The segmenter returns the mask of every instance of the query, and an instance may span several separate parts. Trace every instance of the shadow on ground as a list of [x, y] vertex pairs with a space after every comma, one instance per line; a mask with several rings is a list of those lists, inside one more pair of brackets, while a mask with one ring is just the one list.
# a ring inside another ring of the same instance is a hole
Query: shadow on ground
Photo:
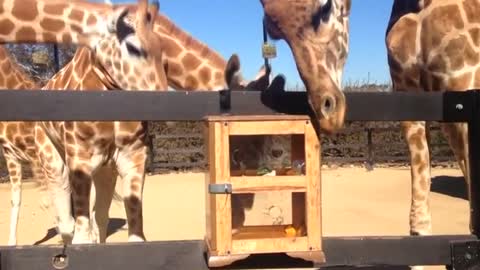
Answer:
[[453, 197], [461, 199], [468, 200], [467, 193], [466, 183], [465, 182], [464, 177], [438, 176], [432, 178], [431, 191], [434, 192]]
[[[107, 231], [107, 237], [113, 234], [118, 231], [123, 230], [123, 228], [126, 224], [126, 220], [125, 219], [117, 218], [110, 218], [109, 223]], [[58, 233], [56, 227], [55, 227], [48, 229], [46, 235], [41, 239], [35, 242], [34, 245], [40, 245], [46, 242], [55, 237]]]

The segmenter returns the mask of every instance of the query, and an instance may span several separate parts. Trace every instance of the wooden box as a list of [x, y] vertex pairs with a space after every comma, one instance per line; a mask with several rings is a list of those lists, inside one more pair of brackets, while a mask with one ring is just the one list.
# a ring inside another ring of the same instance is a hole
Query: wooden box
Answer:
[[[206, 191], [206, 235], [205, 240], [209, 267], [221, 267], [247, 257], [252, 254], [267, 253], [285, 253], [290, 256], [321, 263], [325, 261], [324, 254], [322, 250], [320, 157], [320, 145], [315, 131], [308, 116], [288, 115], [270, 115], [258, 116], [213, 116], [205, 118], [205, 135], [208, 155], [209, 169]], [[292, 159], [304, 158], [305, 164], [305, 172], [296, 175], [288, 172], [274, 176], [238, 175], [230, 171], [230, 155], [229, 140], [231, 136], [244, 136], [247, 135], [292, 135]], [[291, 192], [292, 198], [291, 216], [292, 224], [285, 225], [251, 226], [241, 227], [232, 231], [232, 196], [239, 194], [252, 194], [260, 192]]]

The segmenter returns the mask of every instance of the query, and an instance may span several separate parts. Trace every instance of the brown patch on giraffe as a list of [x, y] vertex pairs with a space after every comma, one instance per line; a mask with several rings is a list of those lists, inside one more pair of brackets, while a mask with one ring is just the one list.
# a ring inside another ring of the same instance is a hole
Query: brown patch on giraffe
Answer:
[[419, 129], [416, 133], [412, 134], [408, 139], [409, 143], [414, 144], [417, 148], [417, 149], [421, 151], [424, 149], [424, 145], [423, 143], [425, 138], [425, 134], [422, 129]]
[[74, 127], [74, 122], [69, 121], [65, 121], [64, 124], [65, 130], [72, 130]]
[[87, 18], [87, 23], [88, 25], [92, 25], [96, 23], [97, 22], [97, 18], [93, 15], [89, 15], [88, 20]]
[[183, 74], [183, 70], [181, 66], [182, 65], [180, 65], [176, 63], [168, 63], [167, 70], [166, 70], [167, 72], [165, 73], [169, 74], [169, 78], [171, 76], [175, 77], [177, 76], [181, 76]]
[[451, 69], [458, 70], [463, 68], [465, 64], [464, 60], [465, 60], [465, 52], [466, 54], [468, 50], [469, 49], [465, 47], [469, 44], [468, 43], [466, 36], [462, 35], [449, 41], [449, 42], [445, 49], [445, 53], [449, 59], [450, 61], [450, 67]]
[[130, 72], [130, 66], [128, 62], [127, 61], [123, 61], [122, 66], [122, 72], [126, 74]]
[[220, 72], [216, 72], [215, 75], [215, 79], [216, 81], [220, 81], [223, 80], [223, 74]]
[[390, 53], [393, 57], [401, 62], [407, 61], [409, 57], [415, 55], [416, 50], [415, 45], [416, 34], [418, 25], [416, 21], [412, 19], [405, 17], [398, 21], [389, 33], [387, 37], [387, 42]]
[[182, 51], [182, 49], [175, 41], [168, 37], [166, 37], [164, 43], [162, 43], [163, 47], [162, 48], [164, 51], [165, 55], [172, 58], [178, 56]]
[[435, 55], [429, 63], [428, 62], [427, 69], [430, 71], [445, 71], [447, 68], [447, 63], [444, 58], [441, 54], [436, 54], [438, 55]]
[[36, 34], [35, 30], [31, 27], [24, 27], [20, 28], [16, 33], [16, 39], [21, 41], [26, 40], [35, 40], [36, 36]]
[[38, 15], [39, 15], [38, 8], [36, 3], [27, 7], [24, 7], [26, 6], [20, 4], [20, 2], [14, 2], [14, 3], [11, 14], [18, 19], [22, 21], [31, 21], [35, 20]]
[[475, 73], [475, 77], [474, 79], [476, 84], [480, 83], [480, 68], [477, 68], [476, 72]]
[[65, 132], [65, 142], [68, 144], [75, 144], [75, 138], [73, 134], [69, 132]]
[[121, 63], [118, 61], [114, 61], [113, 64], [114, 68], [117, 70], [121, 70]]
[[432, 10], [432, 11], [429, 17], [423, 21], [422, 28], [422, 32], [423, 36], [422, 41], [422, 47], [426, 54], [429, 50], [437, 47], [445, 36], [454, 29], [460, 29], [464, 27], [461, 14], [458, 6], [454, 5], [445, 5]]
[[71, 27], [72, 31], [79, 33], [83, 33], [83, 30], [81, 26], [74, 24], [72, 24]]
[[467, 0], [463, 1], [463, 7], [467, 16], [468, 21], [471, 23], [480, 23], [480, 18], [478, 15], [478, 11], [480, 11], [480, 2], [477, 1], [479, 0]]
[[65, 27], [65, 25], [64, 21], [57, 19], [45, 18], [40, 21], [40, 25], [43, 29], [47, 31], [58, 32], [64, 29]]
[[196, 56], [191, 53], [188, 53], [183, 57], [182, 62], [185, 67], [186, 67], [187, 71], [191, 71], [196, 69], [201, 63], [201, 62]]
[[198, 82], [194, 76], [190, 75], [188, 75], [185, 81], [186, 88], [189, 89], [194, 90], [198, 89]]
[[73, 41], [73, 40], [70, 34], [66, 33], [62, 35], [62, 42], [67, 43], [72, 43]]
[[75, 156], [76, 152], [76, 150], [74, 146], [70, 145], [66, 145], [65, 149], [66, 151], [67, 156], [68, 156], [72, 157]]
[[[148, 74], [147, 79], [151, 82], [155, 82], [156, 80], [156, 73], [152, 71], [153, 72], [151, 72]], [[147, 90], [147, 88], [146, 88], [143, 90]]]
[[24, 151], [27, 149], [27, 146], [24, 141], [22, 137], [18, 136], [16, 136], [14, 140], [14, 144], [21, 150]]
[[478, 28], [472, 28], [474, 29], [470, 29], [469, 32], [470, 35], [472, 40], [473, 40], [474, 45], [478, 47], [479, 45], [480, 47], [480, 29]]
[[81, 22], [83, 20], [84, 16], [84, 12], [76, 9], [72, 9], [72, 11], [70, 13], [68, 17], [73, 20], [76, 21]]
[[448, 82], [448, 90], [467, 90], [470, 86], [470, 84], [472, 80], [472, 73], [465, 73], [465, 74], [455, 77], [450, 78]]
[[25, 142], [30, 145], [34, 144], [35, 140], [34, 141], [34, 136], [32, 135], [27, 136], [25, 138]]
[[210, 69], [208, 67], [204, 67], [200, 69], [199, 74], [200, 81], [204, 84], [208, 84], [208, 83], [211, 79], [212, 76], [211, 73]]
[[3, 19], [1, 20], [0, 21], [0, 25], [1, 23], [2, 27], [0, 27], [0, 34], [3, 35], [8, 35], [12, 32], [15, 27], [15, 25], [8, 19]]
[[85, 140], [91, 139], [95, 134], [95, 130], [92, 128], [90, 124], [80, 122], [82, 123], [77, 124], [77, 127], [75, 135], [78, 135], [80, 139]]
[[37, 142], [43, 145], [46, 141], [46, 136], [44, 132], [42, 131], [38, 132], [37, 130], [36, 134], [35, 139], [36, 137]]
[[63, 15], [65, 10], [68, 6], [67, 4], [49, 4], [44, 6], [44, 12], [53, 15]]

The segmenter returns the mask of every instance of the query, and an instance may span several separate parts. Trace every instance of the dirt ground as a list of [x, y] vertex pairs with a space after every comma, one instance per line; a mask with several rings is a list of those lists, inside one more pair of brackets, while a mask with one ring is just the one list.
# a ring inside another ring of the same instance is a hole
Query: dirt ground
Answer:
[[[341, 168], [324, 170], [322, 176], [323, 232], [325, 236], [383, 235], [408, 235], [408, 218], [410, 194], [410, 170], [406, 168], [378, 168], [369, 172], [362, 168]], [[144, 215], [145, 233], [148, 240], [182, 240], [203, 239], [205, 231], [205, 174], [201, 173], [176, 174], [147, 176], [144, 192]], [[468, 234], [468, 204], [465, 187], [460, 171], [455, 169], [432, 169], [432, 191], [431, 202], [434, 234]], [[38, 207], [38, 194], [33, 185], [27, 183], [24, 188], [18, 239], [19, 244], [56, 244], [59, 240], [53, 227], [53, 216]], [[273, 202], [275, 194], [256, 197], [254, 209], [246, 213], [246, 223], [268, 223], [281, 222], [288, 223], [289, 216], [283, 214], [289, 212], [287, 200]], [[127, 232], [121, 228], [125, 223], [125, 214], [122, 204], [113, 203], [110, 212], [112, 234], [108, 237], [107, 242], [127, 241]], [[4, 206], [0, 210], [0, 245], [7, 244], [10, 206], [9, 185], [0, 185], [0, 205]], [[278, 194], [282, 199], [284, 195]]]

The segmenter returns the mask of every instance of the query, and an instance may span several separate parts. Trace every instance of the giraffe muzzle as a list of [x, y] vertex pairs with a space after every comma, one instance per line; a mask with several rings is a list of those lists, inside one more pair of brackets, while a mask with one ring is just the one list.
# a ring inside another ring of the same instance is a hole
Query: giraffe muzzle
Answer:
[[343, 93], [339, 91], [334, 91], [326, 92], [315, 94], [310, 94], [309, 100], [319, 122], [319, 125], [322, 131], [328, 134], [332, 134], [334, 133], [343, 127], [345, 115], [346, 108], [345, 101], [345, 97]]

